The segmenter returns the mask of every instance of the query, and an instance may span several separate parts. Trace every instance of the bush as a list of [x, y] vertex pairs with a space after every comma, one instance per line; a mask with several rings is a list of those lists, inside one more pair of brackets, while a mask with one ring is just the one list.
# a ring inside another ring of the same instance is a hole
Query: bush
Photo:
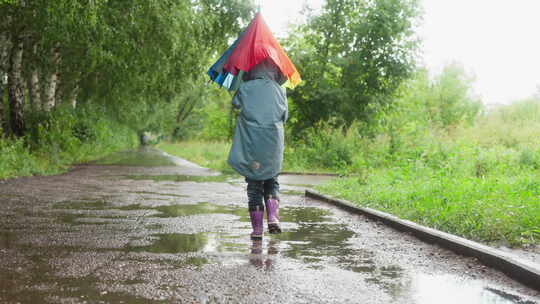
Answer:
[[44, 171], [43, 165], [36, 156], [32, 155], [24, 145], [24, 141], [22, 139], [16, 140], [0, 139], [0, 179], [4, 179], [19, 176], [23, 176], [38, 173], [43, 173]]
[[38, 174], [51, 174], [60, 172], [72, 164], [97, 158], [114, 151], [137, 145], [137, 137], [134, 131], [110, 118], [102, 112], [91, 107], [80, 107], [77, 111], [67, 108], [60, 108], [48, 113], [31, 114], [27, 121], [27, 135], [19, 140], [0, 139], [0, 161], [0, 178], [5, 178]]
[[353, 164], [354, 155], [359, 151], [356, 148], [358, 137], [356, 128], [354, 127], [348, 130], [332, 128], [328, 123], [320, 123], [316, 127], [304, 131], [304, 140], [297, 142], [288, 142], [285, 155], [285, 159], [287, 163], [291, 163], [302, 164], [303, 167], [308, 168], [330, 169], [338, 171], [342, 171]]

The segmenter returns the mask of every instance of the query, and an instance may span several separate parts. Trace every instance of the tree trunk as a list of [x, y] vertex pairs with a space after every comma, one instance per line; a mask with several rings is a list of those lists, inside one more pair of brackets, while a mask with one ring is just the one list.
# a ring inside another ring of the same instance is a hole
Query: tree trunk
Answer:
[[10, 118], [11, 133], [20, 138], [24, 133], [25, 126], [24, 123], [24, 111], [23, 107], [24, 97], [21, 72], [22, 68], [23, 41], [17, 37], [13, 37], [14, 39], [9, 63], [8, 76], [8, 95]]
[[7, 84], [7, 73], [9, 60], [10, 48], [10, 40], [7, 32], [2, 32], [0, 35], [0, 137], [7, 133], [8, 128], [5, 114], [4, 103], [6, 94]]
[[57, 79], [56, 83], [57, 82], [55, 90], [55, 106], [61, 105], [63, 103], [64, 99], [64, 85], [62, 82], [63, 79], [62, 78], [60, 73], [55, 73], [57, 74], [56, 79]]
[[77, 105], [77, 99], [79, 90], [79, 86], [77, 85], [75, 85], [75, 87], [72, 91], [69, 98], [69, 101], [73, 109], [75, 109]]
[[41, 86], [39, 80], [39, 72], [37, 68], [37, 67], [32, 70], [31, 75], [29, 88], [31, 93], [32, 107], [37, 111], [41, 111], [42, 109], [41, 94]]
[[45, 111], [49, 111], [56, 106], [56, 91], [59, 77], [58, 72], [58, 65], [60, 61], [60, 53], [58, 48], [54, 48], [52, 57], [54, 67], [49, 79], [48, 86], [46, 92], [44, 108]]
[[8, 126], [6, 124], [7, 122], [5, 118], [4, 104], [5, 92], [5, 86], [1, 85], [0, 86], [0, 139], [5, 135], [7, 135], [7, 128]]
[[[37, 64], [34, 64], [30, 74], [30, 78], [28, 84], [30, 96], [31, 103], [33, 110], [38, 111], [42, 110], [41, 87], [39, 72], [40, 74]], [[34, 43], [33, 48], [33, 57], [34, 62], [37, 62], [36, 57], [38, 56], [37, 51], [37, 45], [38, 44]]]

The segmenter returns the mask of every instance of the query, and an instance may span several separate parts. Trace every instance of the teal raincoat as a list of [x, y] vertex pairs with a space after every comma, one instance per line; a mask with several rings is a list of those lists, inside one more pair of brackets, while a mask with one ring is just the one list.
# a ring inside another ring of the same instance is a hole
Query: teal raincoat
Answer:
[[288, 116], [288, 107], [285, 89], [280, 86], [286, 79], [271, 61], [266, 60], [257, 65], [244, 76], [245, 81], [239, 88], [232, 101], [233, 106], [240, 110], [231, 149], [228, 158], [228, 163], [233, 169], [246, 178], [254, 180], [264, 180], [272, 178], [278, 175], [282, 168], [284, 145], [284, 125]]

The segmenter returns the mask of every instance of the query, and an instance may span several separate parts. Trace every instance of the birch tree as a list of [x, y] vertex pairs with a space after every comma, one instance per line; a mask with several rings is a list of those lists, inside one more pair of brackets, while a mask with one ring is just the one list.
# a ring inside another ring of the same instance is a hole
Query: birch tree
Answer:
[[[253, 6], [250, 0], [143, 0], [119, 1], [95, 0], [91, 1], [75, 0], [2, 0], [0, 4], [0, 20], [17, 20], [7, 25], [0, 24], [0, 39], [8, 39], [12, 45], [6, 50], [0, 49], [0, 56], [8, 59], [5, 72], [8, 76], [10, 128], [15, 136], [23, 136], [25, 124], [24, 110], [54, 112], [55, 108], [69, 105], [73, 108], [81, 106], [106, 108], [108, 114], [136, 129], [144, 128], [152, 124], [169, 128], [176, 123], [176, 117], [188, 115], [195, 104], [202, 100], [201, 96], [192, 99], [193, 87], [199, 88], [206, 80], [205, 72], [213, 57], [224, 49], [229, 39], [237, 35], [250, 16]], [[24, 104], [25, 100], [30, 100], [32, 104]], [[159, 112], [159, 116], [149, 114]]]
[[[41, 111], [43, 107], [42, 106], [41, 92], [40, 71], [38, 64], [34, 64], [34, 66], [30, 68], [31, 70], [30, 72], [29, 89], [31, 97], [31, 101], [33, 108], [33, 110], [37, 111]], [[37, 45], [34, 44], [32, 47], [33, 48], [32, 55], [35, 59], [37, 56]]]
[[24, 100], [23, 91], [22, 67], [23, 45], [23, 39], [13, 34], [11, 42], [12, 46], [9, 59], [8, 74], [8, 101], [9, 105], [10, 127], [11, 132], [16, 136], [20, 136], [24, 135], [25, 126], [24, 121], [24, 111], [23, 104]]
[[7, 130], [6, 119], [5, 115], [4, 106], [4, 100], [7, 93], [7, 76], [9, 57], [10, 52], [11, 44], [10, 38], [7, 31], [0, 30], [0, 138]]

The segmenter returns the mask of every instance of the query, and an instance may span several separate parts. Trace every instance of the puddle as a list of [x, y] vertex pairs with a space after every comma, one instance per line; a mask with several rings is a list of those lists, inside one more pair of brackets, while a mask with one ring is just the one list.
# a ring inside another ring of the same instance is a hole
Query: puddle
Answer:
[[198, 203], [200, 204], [186, 205], [179, 205], [161, 206], [153, 208], [161, 213], [153, 216], [156, 217], [175, 217], [195, 215], [202, 214], [233, 214], [241, 216], [246, 214], [245, 208], [241, 208], [229, 206], [225, 206], [212, 204], [208, 203]]
[[[335, 223], [329, 210], [312, 207], [285, 207], [281, 211], [283, 225], [287, 226], [294, 223], [294, 228], [285, 229], [283, 233], [276, 235], [268, 235], [262, 243], [251, 242], [247, 236], [250, 230], [249, 225], [226, 233], [166, 234], [153, 235], [156, 239], [151, 245], [125, 248], [126, 250], [136, 252], [165, 253], [171, 254], [190, 253], [206, 254], [208, 258], [201, 257], [186, 261], [181, 264], [200, 265], [206, 264], [217, 259], [226, 264], [248, 261], [252, 266], [265, 271], [276, 271], [274, 263], [279, 263], [279, 259], [290, 259], [299, 261], [309, 269], [325, 272], [339, 269], [359, 274], [358, 279], [377, 286], [398, 301], [403, 296], [413, 299], [411, 303], [419, 304], [436, 303], [471, 303], [490, 304], [523, 303], [530, 304], [534, 302], [524, 302], [518, 297], [485, 286], [482, 281], [464, 279], [454, 276], [432, 276], [410, 273], [398, 265], [381, 265], [374, 260], [376, 252], [354, 248], [351, 241], [359, 236], [347, 228], [346, 224]], [[246, 213], [244, 208], [221, 206], [205, 203], [196, 205], [164, 206], [156, 208], [165, 216], [181, 216], [204, 213], [226, 213], [240, 215]], [[244, 258], [236, 262], [230, 253], [242, 254]], [[224, 257], [216, 253], [227, 253]], [[457, 301], [455, 294], [460, 294]]]
[[[240, 228], [231, 228], [231, 230], [225, 233], [219, 233], [169, 234], [155, 234], [151, 236], [155, 239], [151, 245], [141, 246], [127, 246], [125, 251], [136, 252], [163, 253], [169, 254], [188, 253], [196, 252], [201, 253], [239, 253], [244, 254], [248, 251], [249, 246], [245, 241], [248, 237], [250, 227], [248, 223]], [[154, 214], [150, 217], [177, 217], [204, 214], [232, 214], [237, 216], [236, 221], [247, 223], [249, 219], [246, 208], [234, 206], [225, 206], [206, 203], [198, 203], [200, 204], [184, 205], [160, 206], [153, 208], [161, 213]], [[307, 217], [313, 217], [318, 221], [324, 220], [328, 216], [328, 212], [318, 212], [316, 208], [305, 208], [308, 210], [300, 210], [304, 208], [283, 208], [283, 219], [297, 219], [308, 220]]]
[[414, 304], [429, 304], [433, 303], [444, 304], [464, 303], [487, 304], [535, 304], [535, 302], [527, 301], [522, 301], [520, 297], [499, 290], [494, 288], [487, 287], [480, 281], [467, 280], [451, 275], [442, 275], [436, 276], [420, 274], [413, 277], [410, 288], [413, 294]]
[[300, 223], [310, 223], [325, 222], [333, 220], [331, 216], [332, 213], [328, 210], [315, 207], [285, 207], [280, 209], [280, 213], [281, 221], [285, 222]]
[[208, 242], [208, 236], [204, 233], [198, 233], [194, 234], [162, 234], [152, 235], [158, 239], [151, 245], [147, 246], [127, 246], [125, 251], [136, 252], [165, 253], [169, 254], [193, 252], [201, 251]]
[[[195, 204], [165, 205], [154, 207], [137, 204], [116, 207], [109, 204], [104, 201], [76, 202], [67, 201], [58, 203], [53, 206], [54, 209], [69, 210], [74, 210], [74, 213], [66, 212], [55, 212], [54, 215], [59, 221], [66, 224], [75, 225], [91, 224], [95, 225], [112, 223], [109, 221], [101, 221], [101, 219], [115, 220], [116, 219], [124, 219], [128, 217], [122, 214], [117, 215], [107, 214], [93, 214], [86, 212], [78, 212], [75, 210], [94, 211], [114, 210], [125, 211], [154, 210], [159, 212], [146, 216], [149, 217], [170, 218], [195, 215], [208, 214], [232, 214], [240, 217], [239, 221], [248, 222], [249, 220], [246, 208], [235, 206], [220, 205], [207, 203], [204, 202]], [[84, 222], [80, 219], [86, 219]]]
[[78, 225], [83, 224], [76, 221], [85, 216], [83, 214], [63, 213], [62, 214], [58, 214], [57, 217], [62, 223], [73, 225]]
[[155, 210], [159, 212], [159, 214], [153, 214], [148, 217], [157, 217], [166, 218], [186, 216], [205, 214], [233, 214], [242, 217], [247, 217], [247, 213], [246, 208], [242, 208], [237, 206], [228, 205], [220, 205], [201, 202], [202, 203], [192, 204], [168, 205], [163, 205], [155, 207], [145, 206], [139, 204], [135, 204], [118, 207], [110, 207], [111, 210], [133, 211], [142, 210]]
[[205, 233], [196, 233], [194, 234], [156, 234], [151, 236], [157, 239], [150, 245], [144, 246], [135, 246], [131, 245], [126, 247], [125, 250], [131, 252], [138, 252], [161, 253], [168, 254], [191, 253], [245, 253], [248, 248], [247, 244], [240, 242], [232, 242], [231, 239], [237, 239], [241, 239], [241, 235], [235, 235], [234, 238], [231, 238], [231, 234]]
[[95, 201], [65, 201], [57, 203], [52, 206], [53, 209], [66, 209], [87, 210], [105, 210], [108, 203], [106, 201], [102, 200], [97, 200]]
[[228, 182], [236, 177], [232, 175], [226, 175], [222, 175], [206, 176], [184, 175], [126, 175], [120, 176], [125, 179], [136, 180], [150, 180], [158, 182], [164, 181], [177, 182]]
[[146, 195], [155, 195], [162, 196], [179, 197], [188, 197], [187, 195], [183, 195], [170, 193], [165, 193], [153, 192], [141, 191], [137, 191], [135, 192], [131, 192], [135, 194]]
[[[101, 278], [90, 275], [79, 277], [59, 277], [51, 267], [50, 258], [47, 254], [55, 255], [49, 251], [46, 253], [27, 255], [28, 259], [23, 267], [30, 273], [25, 274], [19, 271], [12, 271], [8, 272], [9, 278], [1, 276], [0, 283], [0, 302], [15, 303], [95, 303], [162, 303], [153, 300], [135, 296], [125, 292], [107, 291], [100, 283]], [[12, 284], [12, 282], [22, 282], [18, 284]]]
[[141, 149], [135, 150], [124, 151], [111, 154], [95, 161], [89, 163], [91, 164], [100, 165], [109, 165], [132, 166], [143, 166], [147, 167], [162, 166], [175, 166], [177, 165], [173, 158], [167, 156], [166, 154], [159, 150], [147, 147], [142, 147]]

